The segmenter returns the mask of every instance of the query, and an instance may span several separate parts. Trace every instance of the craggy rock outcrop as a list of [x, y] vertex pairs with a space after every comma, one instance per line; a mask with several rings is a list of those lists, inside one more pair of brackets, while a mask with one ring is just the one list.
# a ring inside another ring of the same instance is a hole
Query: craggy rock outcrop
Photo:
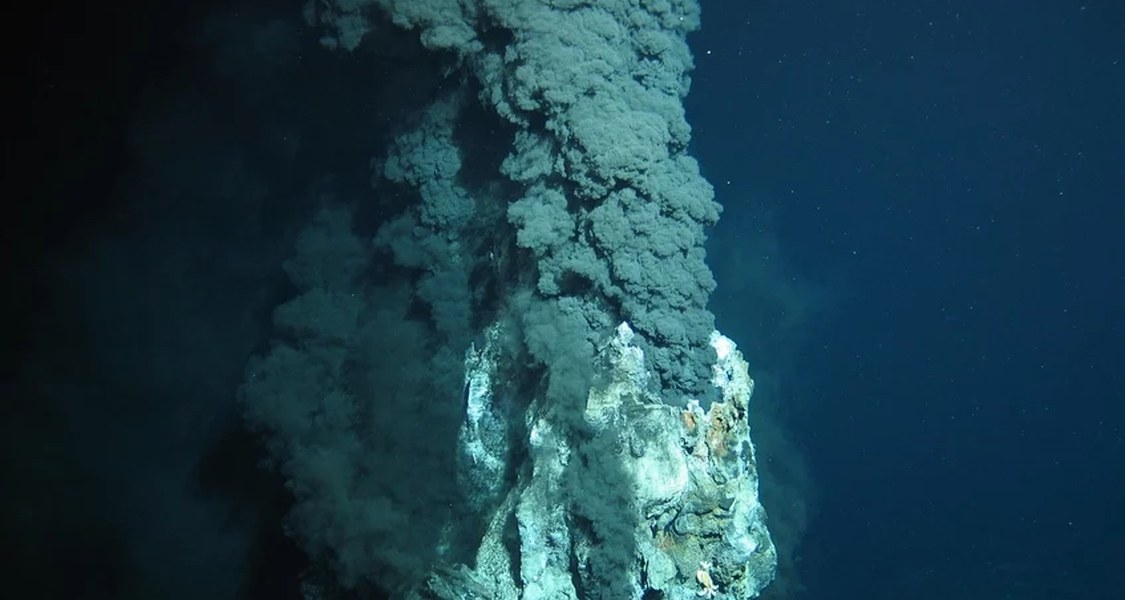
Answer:
[[[754, 598], [774, 575], [776, 556], [758, 494], [758, 477], [748, 423], [749, 402], [753, 389], [747, 364], [733, 342], [715, 331], [710, 338], [719, 360], [712, 369], [712, 383], [723, 397], [705, 409], [696, 401], [683, 408], [668, 405], [656, 395], [652, 372], [631, 328], [623, 322], [597, 354], [595, 377], [580, 424], [571, 421], [538, 398], [523, 404], [516, 398], [519, 383], [503, 378], [505, 354], [499, 350], [500, 327], [493, 328], [483, 346], [469, 351], [466, 362], [467, 418], [460, 432], [460, 479], [479, 507], [492, 513], [473, 564], [435, 571], [417, 597], [517, 599], [607, 598], [605, 582], [639, 600], [653, 590], [672, 600], [699, 598]], [[598, 485], [576, 484], [571, 480], [603, 476], [609, 471], [621, 477], [604, 491], [610, 496], [629, 491], [618, 505], [617, 526], [629, 525], [627, 540], [612, 540], [613, 550], [630, 554], [593, 560], [603, 548], [605, 524], [587, 516], [574, 492], [597, 494]], [[522, 423], [515, 428], [512, 410], [523, 405]], [[590, 457], [583, 447], [609, 450], [605, 456]], [[605, 564], [617, 565], [619, 573], [596, 573]]]

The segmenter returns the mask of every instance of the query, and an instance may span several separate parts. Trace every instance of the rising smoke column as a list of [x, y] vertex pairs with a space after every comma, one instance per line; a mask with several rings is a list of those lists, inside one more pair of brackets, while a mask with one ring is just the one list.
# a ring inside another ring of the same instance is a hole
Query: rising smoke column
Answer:
[[[705, 303], [716, 284], [704, 260], [704, 229], [716, 221], [720, 211], [711, 186], [701, 177], [696, 161], [685, 153], [691, 135], [681, 102], [688, 90], [692, 58], [684, 36], [699, 26], [699, 5], [693, 0], [543, 1], [351, 0], [308, 4], [305, 15], [334, 32], [325, 43], [354, 50], [383, 14], [397, 26], [416, 30], [424, 47], [453, 57], [474, 79], [467, 87], [475, 90], [482, 105], [513, 125], [517, 131], [501, 172], [524, 190], [507, 208], [508, 221], [516, 228], [518, 244], [535, 257], [539, 299], [581, 296], [586, 309], [607, 312], [586, 319], [593, 324], [625, 319], [651, 343], [650, 354], [672, 401], [702, 391], [714, 356], [706, 342], [715, 322]], [[590, 339], [603, 339], [606, 331], [590, 331]]]
[[[305, 18], [325, 30], [324, 45], [359, 56], [388, 26], [411, 30], [444, 68], [445, 82], [430, 104], [411, 117], [386, 148], [372, 148], [375, 195], [396, 210], [367, 242], [356, 234], [353, 209], [328, 203], [301, 237], [287, 271], [299, 295], [274, 313], [278, 336], [269, 352], [251, 363], [241, 395], [248, 424], [265, 435], [277, 467], [288, 479], [296, 501], [289, 529], [311, 555], [331, 565], [345, 588], [372, 584], [402, 590], [416, 585], [433, 563], [463, 563], [474, 550], [473, 514], [453, 483], [458, 475], [453, 447], [463, 412], [460, 364], [470, 340], [496, 319], [509, 322], [522, 339], [512, 342], [513, 353], [526, 352], [547, 376], [546, 394], [564, 420], [580, 421], [595, 351], [624, 319], [640, 334], [667, 401], [677, 403], [706, 390], [715, 353], [708, 342], [715, 323], [705, 304], [716, 283], [704, 261], [704, 229], [720, 216], [713, 192], [686, 151], [690, 136], [682, 105], [692, 61], [684, 36], [700, 25], [696, 1], [313, 0], [305, 6]], [[578, 511], [600, 524], [615, 524], [620, 509], [595, 494], [571, 489]], [[486, 172], [473, 160], [483, 153], [498, 155]], [[492, 121], [487, 134], [473, 133], [483, 114]], [[380, 267], [378, 256], [389, 256], [399, 273]], [[607, 544], [603, 564], [620, 559]]]

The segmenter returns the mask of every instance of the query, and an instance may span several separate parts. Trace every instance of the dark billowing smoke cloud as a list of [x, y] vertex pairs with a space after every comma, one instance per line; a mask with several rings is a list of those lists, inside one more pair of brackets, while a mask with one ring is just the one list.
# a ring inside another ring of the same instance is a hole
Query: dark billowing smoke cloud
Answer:
[[[354, 50], [386, 29], [379, 15], [416, 32], [427, 49], [448, 57], [459, 68], [460, 86], [506, 123], [512, 145], [499, 169], [509, 183], [519, 184], [507, 202], [508, 222], [515, 227], [517, 244], [535, 258], [536, 290], [542, 297], [584, 296], [595, 301], [589, 308], [606, 313], [610, 321], [626, 319], [650, 341], [652, 361], [671, 397], [702, 392], [706, 386], [712, 354], [707, 342], [715, 321], [704, 306], [715, 284], [704, 261], [704, 227], [716, 222], [720, 209], [693, 159], [684, 153], [691, 134], [680, 103], [688, 88], [692, 60], [684, 36], [699, 25], [699, 6], [694, 2], [563, 2], [559, 3], [420, 1], [374, 1], [309, 3], [305, 16], [335, 32], [327, 43]], [[448, 194], [454, 212], [470, 209], [463, 198]], [[426, 206], [433, 207], [437, 198], [429, 193]], [[591, 316], [592, 323], [606, 318]]]
[[[707, 389], [713, 353], [707, 341], [715, 322], [705, 306], [715, 283], [704, 261], [704, 230], [721, 212], [695, 161], [684, 153], [691, 135], [682, 106], [692, 61], [684, 36], [700, 24], [696, 2], [466, 2], [461, 1], [308, 2], [303, 17], [326, 33], [321, 43], [363, 66], [395, 50], [387, 41], [408, 32], [433, 58], [396, 67], [428, 70], [439, 83], [395, 124], [389, 141], [370, 135], [373, 191], [330, 199], [298, 239], [296, 256], [285, 267], [297, 294], [273, 314], [278, 336], [269, 350], [251, 364], [241, 396], [248, 422], [267, 437], [277, 468], [289, 481], [297, 502], [289, 525], [296, 538], [350, 590], [373, 585], [399, 591], [415, 586], [432, 563], [466, 562], [480, 527], [453, 485], [456, 431], [462, 417], [461, 359], [470, 342], [494, 321], [509, 323], [511, 356], [526, 355], [527, 373], [544, 372], [547, 396], [561, 414], [579, 415], [588, 388], [594, 349], [624, 319], [642, 335], [668, 401], [680, 402]], [[573, 489], [583, 512], [604, 526], [618, 510]], [[609, 566], [624, 549], [599, 558]], [[334, 584], [322, 577], [315, 584], [327, 590]]]
[[[691, 134], [681, 106], [693, 60], [683, 38], [700, 24], [695, 1], [545, 2], [378, 1], [308, 2], [302, 15], [263, 1], [209, 14], [184, 36], [174, 70], [162, 65], [133, 114], [126, 168], [118, 176], [114, 205], [65, 250], [49, 272], [51, 296], [23, 390], [44, 408], [42, 436], [4, 431], [15, 455], [37, 451], [30, 438], [66, 440], [56, 479], [27, 487], [9, 503], [39, 507], [24, 536], [58, 546], [62, 534], [43, 535], [55, 514], [98, 515], [92, 546], [117, 549], [102, 574], [120, 584], [102, 597], [273, 597], [303, 574], [327, 594], [334, 585], [368, 596], [412, 585], [431, 563], [464, 561], [480, 525], [456, 490], [454, 440], [462, 414], [461, 365], [466, 347], [493, 321], [509, 324], [508, 351], [545, 376], [547, 397], [565, 409], [579, 410], [587, 389], [594, 347], [623, 319], [642, 335], [669, 402], [702, 393], [713, 354], [707, 342], [715, 321], [705, 306], [715, 283], [704, 261], [704, 231], [721, 210], [686, 149]], [[285, 481], [285, 494], [252, 468], [260, 457], [237, 422], [238, 412], [264, 441], [270, 462]], [[281, 511], [288, 531], [310, 558], [273, 563]], [[72, 473], [82, 492], [77, 506], [46, 505]], [[614, 511], [586, 493], [582, 513], [609, 523]], [[88, 548], [69, 551], [80, 559], [96, 553]], [[613, 564], [612, 547], [599, 560]]]

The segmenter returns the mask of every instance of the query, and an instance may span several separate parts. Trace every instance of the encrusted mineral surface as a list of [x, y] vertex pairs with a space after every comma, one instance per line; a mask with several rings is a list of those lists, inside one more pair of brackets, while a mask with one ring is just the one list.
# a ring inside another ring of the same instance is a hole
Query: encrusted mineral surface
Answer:
[[466, 418], [459, 435], [459, 480], [476, 508], [488, 514], [474, 564], [449, 567], [433, 573], [418, 597], [518, 599], [553, 599], [662, 597], [671, 600], [756, 597], [775, 575], [776, 555], [758, 493], [758, 476], [748, 420], [753, 385], [746, 362], [731, 340], [714, 331], [709, 340], [718, 357], [712, 369], [712, 382], [722, 397], [705, 407], [693, 399], [686, 407], [669, 405], [660, 398], [636, 335], [624, 322], [598, 352], [594, 378], [580, 422], [562, 417], [540, 398], [519, 402], [517, 383], [504, 378], [504, 353], [498, 350], [499, 327], [494, 327], [482, 345], [469, 351], [466, 360]]

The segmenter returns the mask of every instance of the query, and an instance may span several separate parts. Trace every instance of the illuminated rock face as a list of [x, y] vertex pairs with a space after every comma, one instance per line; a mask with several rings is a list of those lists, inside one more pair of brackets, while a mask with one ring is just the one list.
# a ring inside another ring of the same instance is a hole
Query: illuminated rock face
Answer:
[[[753, 388], [744, 359], [731, 341], [715, 331], [710, 340], [718, 356], [712, 380], [722, 397], [705, 410], [697, 401], [682, 409], [662, 402], [633, 331], [623, 323], [596, 354], [594, 377], [584, 411], [575, 419], [538, 398], [520, 403], [512, 394], [528, 384], [496, 377], [507, 369], [494, 343], [502, 333], [495, 327], [482, 347], [471, 350], [466, 361], [467, 418], [459, 436], [461, 455], [459, 479], [491, 515], [473, 565], [460, 566], [429, 577], [430, 594], [444, 589], [443, 598], [466, 597], [470, 586], [492, 598], [642, 598], [647, 592], [660, 591], [664, 598], [683, 599], [703, 597], [754, 598], [773, 577], [777, 559], [758, 496], [757, 468], [748, 425], [749, 403]], [[502, 417], [518, 404], [525, 407], [519, 427]], [[526, 432], [521, 440], [512, 434], [515, 430]]]

